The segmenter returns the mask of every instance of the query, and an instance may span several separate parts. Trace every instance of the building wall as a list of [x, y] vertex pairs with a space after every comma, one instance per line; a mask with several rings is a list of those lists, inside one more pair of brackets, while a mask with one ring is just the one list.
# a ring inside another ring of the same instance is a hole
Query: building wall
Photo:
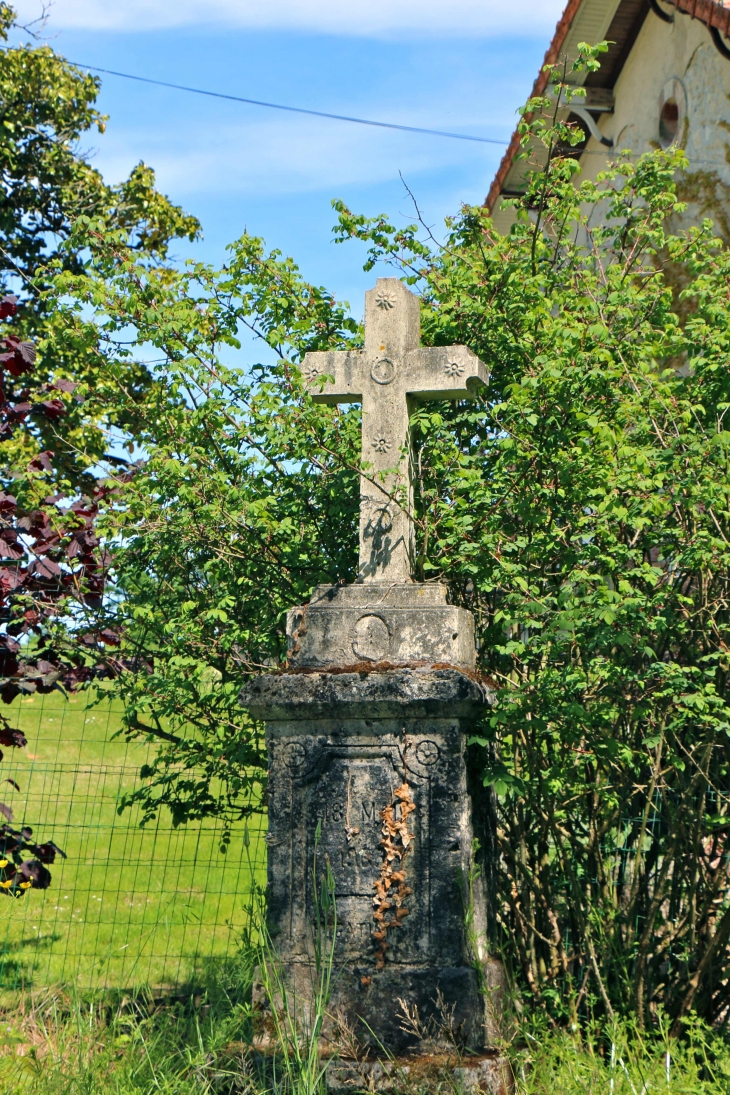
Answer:
[[[613, 114], [600, 115], [598, 125], [602, 132], [614, 140], [614, 148], [608, 149], [591, 136], [581, 159], [581, 178], [594, 179], [621, 150], [628, 149], [636, 156], [661, 146], [660, 117], [664, 99], [675, 97], [680, 109], [679, 126], [676, 140], [687, 152], [690, 166], [679, 181], [680, 196], [689, 206], [676, 227], [687, 227], [709, 216], [715, 222], [718, 232], [730, 241], [730, 61], [718, 53], [706, 25], [676, 10], [674, 23], [667, 24], [650, 11], [614, 88], [615, 109]], [[507, 231], [514, 214], [498, 211], [498, 204], [494, 211], [496, 228]], [[596, 207], [593, 216], [600, 219], [602, 208]]]
[[[681, 222], [684, 228], [709, 216], [715, 221], [718, 231], [730, 239], [730, 61], [721, 56], [704, 24], [676, 11], [674, 24], [669, 25], [649, 12], [615, 87], [615, 112], [600, 119], [601, 131], [615, 140], [610, 156], [629, 148], [636, 156], [661, 146], [660, 117], [664, 100], [673, 96], [679, 105], [679, 125], [677, 143], [685, 149], [690, 162], [689, 171], [679, 180], [681, 197], [689, 203]], [[582, 158], [582, 178], [594, 178], [607, 164], [606, 150], [592, 137]]]

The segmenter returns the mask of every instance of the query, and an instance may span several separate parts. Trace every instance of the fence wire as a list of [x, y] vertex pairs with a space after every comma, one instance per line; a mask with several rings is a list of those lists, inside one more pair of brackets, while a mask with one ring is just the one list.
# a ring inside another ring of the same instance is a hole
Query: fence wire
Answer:
[[91, 708], [85, 695], [68, 698], [55, 694], [20, 698], [13, 705], [14, 722], [29, 739], [26, 750], [5, 750], [0, 777], [15, 780], [20, 790], [4, 782], [0, 799], [13, 809], [13, 825], [30, 825], [37, 840], [52, 840], [68, 854], [51, 866], [52, 882], [48, 891], [29, 890], [21, 900], [0, 900], [0, 1001], [19, 992], [72, 981], [81, 987], [124, 990], [144, 987], [165, 994], [191, 989], [210, 966], [234, 955], [247, 921], [246, 905], [254, 884], [265, 883], [265, 819], [260, 813], [248, 821], [248, 847], [244, 841], [244, 822], [233, 826], [226, 855], [220, 853], [223, 824], [212, 821], [173, 828], [167, 811], [142, 829], [137, 808], [117, 813], [120, 796], [138, 786], [139, 772], [155, 746], [114, 737], [120, 725], [119, 711], [109, 701]]

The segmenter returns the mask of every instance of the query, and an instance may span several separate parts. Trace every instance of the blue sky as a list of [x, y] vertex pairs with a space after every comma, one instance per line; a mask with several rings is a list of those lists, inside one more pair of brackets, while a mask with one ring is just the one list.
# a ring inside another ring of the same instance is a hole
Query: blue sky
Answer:
[[[405, 124], [507, 139], [514, 125], [516, 108], [527, 96], [562, 6], [557, 0], [280, 0], [55, 0], [45, 32], [52, 46], [74, 61], [238, 95]], [[398, 173], [407, 181], [428, 221], [438, 229], [461, 202], [482, 202], [501, 155], [502, 147], [376, 129], [205, 98], [105, 76], [98, 104], [111, 118], [106, 134], [87, 143], [94, 161], [109, 181], [120, 181], [141, 158], [156, 169], [160, 188], [202, 221], [205, 240], [194, 248], [195, 255], [218, 265], [225, 261], [225, 244], [247, 229], [295, 258], [306, 277], [326, 286], [362, 313], [362, 295], [375, 276], [361, 271], [364, 254], [356, 244], [333, 245], [331, 198], [342, 197], [355, 211], [412, 219], [412, 208]], [[23, 19], [39, 12], [38, 0], [15, 0]], [[179, 257], [192, 252], [180, 245]]]

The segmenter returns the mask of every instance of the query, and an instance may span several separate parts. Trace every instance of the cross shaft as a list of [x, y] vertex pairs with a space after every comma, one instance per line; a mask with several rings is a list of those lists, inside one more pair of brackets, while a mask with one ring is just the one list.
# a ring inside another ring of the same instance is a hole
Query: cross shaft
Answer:
[[358, 582], [410, 581], [413, 567], [413, 482], [409, 417], [412, 401], [468, 398], [489, 379], [484, 363], [465, 346], [420, 348], [420, 300], [396, 278], [378, 278], [376, 287], [366, 293], [365, 324], [365, 349], [358, 351], [327, 351], [306, 353], [301, 368], [314, 402], [331, 403], [362, 402], [362, 464], [360, 506], [360, 549]]

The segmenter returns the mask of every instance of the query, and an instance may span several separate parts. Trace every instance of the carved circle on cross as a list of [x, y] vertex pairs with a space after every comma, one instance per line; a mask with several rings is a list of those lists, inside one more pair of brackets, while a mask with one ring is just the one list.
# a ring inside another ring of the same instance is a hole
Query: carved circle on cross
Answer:
[[371, 369], [371, 378], [377, 383], [381, 385], [386, 385], [392, 382], [396, 374], [396, 370], [395, 366], [391, 360], [387, 358], [381, 358], [374, 363]]
[[392, 530], [393, 524], [393, 519], [390, 510], [386, 507], [377, 507], [374, 511], [371, 523], [379, 534], [386, 534]]
[[358, 619], [355, 625], [352, 641], [353, 652], [360, 658], [370, 661], [378, 661], [387, 655], [390, 645], [390, 633], [386, 623], [380, 616], [373, 614], [365, 614]]

